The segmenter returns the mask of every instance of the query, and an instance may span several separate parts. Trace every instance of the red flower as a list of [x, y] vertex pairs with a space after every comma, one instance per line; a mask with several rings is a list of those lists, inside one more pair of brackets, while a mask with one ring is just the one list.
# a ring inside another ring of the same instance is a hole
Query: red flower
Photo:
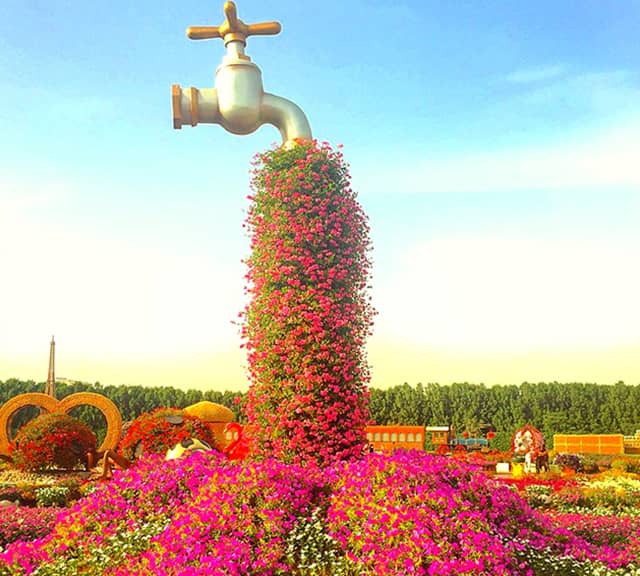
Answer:
[[[133, 460], [143, 453], [161, 454], [178, 443], [185, 438], [194, 437], [204, 441], [213, 446], [215, 445], [215, 438], [207, 425], [197, 417], [186, 414], [181, 409], [171, 408], [160, 408], [150, 412], [144, 413], [134, 420], [124, 437], [120, 442], [118, 449], [128, 460]], [[166, 417], [180, 417], [181, 421], [177, 423], [170, 423]]]
[[247, 413], [257, 454], [273, 455], [290, 462], [324, 461], [359, 454], [365, 444], [364, 427], [368, 419], [366, 384], [369, 378], [364, 345], [371, 328], [373, 311], [366, 291], [370, 281], [369, 242], [367, 218], [349, 186], [349, 175], [340, 155], [327, 145], [307, 142], [289, 150], [278, 148], [257, 157], [254, 175], [252, 201], [246, 224], [251, 237], [252, 254], [247, 260], [247, 292], [251, 299], [244, 312], [245, 320], [242, 332], [248, 354], [251, 385], [247, 400]]

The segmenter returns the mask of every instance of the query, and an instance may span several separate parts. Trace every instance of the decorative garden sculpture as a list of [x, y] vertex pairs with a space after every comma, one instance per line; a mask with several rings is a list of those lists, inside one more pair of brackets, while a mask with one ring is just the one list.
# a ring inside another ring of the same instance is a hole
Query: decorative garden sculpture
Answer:
[[[278, 34], [281, 25], [275, 22], [247, 25], [238, 18], [234, 2], [224, 3], [225, 21], [220, 27], [190, 27], [186, 34], [193, 39], [222, 38], [227, 52], [216, 72], [215, 88], [207, 89], [172, 87], [173, 128], [181, 128], [183, 124], [217, 123], [233, 134], [249, 134], [267, 122], [279, 128], [284, 145], [255, 158], [251, 202], [245, 226], [251, 239], [252, 256], [247, 259], [247, 292], [251, 299], [244, 312], [243, 335], [248, 358], [250, 387], [245, 411], [251, 431], [251, 452], [256, 458], [269, 457], [302, 464], [312, 461], [319, 463], [359, 456], [367, 444], [364, 429], [369, 418], [367, 402], [369, 374], [365, 346], [374, 314], [367, 291], [370, 280], [368, 219], [350, 186], [348, 169], [340, 153], [312, 140], [310, 126], [302, 110], [292, 102], [264, 91], [260, 70], [244, 52], [248, 35]], [[247, 452], [238, 442], [232, 454]]]
[[529, 424], [526, 424], [515, 432], [512, 438], [512, 446], [511, 450], [514, 455], [524, 457], [525, 467], [524, 465], [525, 472], [529, 473], [535, 471], [539, 472], [543, 469], [548, 469], [549, 466], [548, 455], [545, 444], [545, 440], [541, 431]]
[[73, 393], [60, 400], [44, 393], [29, 393], [18, 395], [4, 403], [0, 408], [0, 455], [9, 455], [10, 430], [12, 418], [17, 411], [27, 406], [34, 406], [50, 413], [56, 412], [67, 413], [75, 407], [86, 405], [95, 407], [103, 413], [107, 424], [107, 431], [104, 440], [98, 450], [102, 451], [115, 448], [120, 438], [122, 427], [122, 418], [116, 405], [108, 398], [100, 394], [88, 392]]
[[217, 448], [224, 447], [231, 441], [227, 437], [225, 426], [234, 421], [235, 417], [234, 413], [228, 408], [222, 405], [208, 401], [202, 401], [184, 408], [184, 412], [189, 415], [197, 417], [206, 423], [215, 438]]
[[223, 451], [230, 460], [243, 460], [250, 454], [250, 441], [244, 433], [244, 429], [243, 426], [236, 422], [230, 422], [225, 427], [225, 433], [231, 433], [235, 438], [223, 448]]
[[280, 33], [281, 27], [278, 22], [257, 23], [248, 25], [238, 18], [235, 2], [227, 1], [224, 5], [225, 21], [220, 26], [206, 27], [195, 26], [187, 29], [187, 36], [193, 40], [222, 38], [226, 48], [226, 54], [216, 72], [214, 88], [199, 89], [194, 87], [184, 89], [176, 84], [172, 86], [173, 126], [178, 130], [185, 124], [195, 126], [201, 123], [221, 124], [228, 132], [241, 135], [250, 134], [264, 124], [271, 124], [279, 128], [284, 144], [293, 144], [297, 139], [310, 140], [312, 136], [308, 121], [303, 111], [294, 103], [284, 98], [264, 92], [260, 70], [245, 53], [246, 37], [254, 35], [272, 35]]

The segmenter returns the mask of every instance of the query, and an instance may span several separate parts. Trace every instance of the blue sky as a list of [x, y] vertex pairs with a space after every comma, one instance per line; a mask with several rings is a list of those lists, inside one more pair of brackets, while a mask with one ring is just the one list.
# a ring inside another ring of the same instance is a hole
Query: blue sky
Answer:
[[[262, 70], [265, 90], [292, 100], [305, 110], [316, 138], [343, 146], [361, 202], [370, 216], [374, 249], [374, 300], [380, 316], [369, 349], [375, 387], [417, 381], [513, 383], [529, 380], [640, 382], [640, 271], [640, 49], [637, 40], [640, 1], [512, 2], [359, 1], [311, 3], [239, 0], [238, 15], [247, 23], [277, 19], [284, 26], [280, 36], [249, 38], [247, 52]], [[278, 131], [267, 125], [251, 136], [235, 137], [216, 125], [171, 129], [170, 85], [210, 87], [224, 51], [221, 40], [192, 42], [183, 35], [186, 26], [221, 24], [223, 3], [200, 0], [91, 3], [57, 0], [3, 0], [0, 10], [0, 376], [45, 379], [49, 336], [57, 335], [59, 376], [88, 381], [228, 389], [246, 389], [244, 361], [234, 320], [242, 306], [243, 266], [249, 243], [242, 231], [251, 156], [278, 141]]]

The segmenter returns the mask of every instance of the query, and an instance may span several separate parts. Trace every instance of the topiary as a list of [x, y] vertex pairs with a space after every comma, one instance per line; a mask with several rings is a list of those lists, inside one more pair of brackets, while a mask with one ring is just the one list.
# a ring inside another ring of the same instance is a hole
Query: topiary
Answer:
[[370, 243], [367, 217], [350, 187], [348, 169], [340, 153], [332, 150], [327, 143], [299, 142], [294, 148], [276, 148], [256, 158], [250, 208], [245, 225], [250, 236], [252, 253], [247, 260], [247, 292], [251, 299], [244, 311], [243, 335], [248, 355], [250, 386], [247, 397], [246, 414], [255, 444], [254, 455], [275, 457], [285, 462], [324, 464], [331, 461], [360, 457], [366, 445], [365, 426], [369, 419], [367, 383], [369, 376], [365, 345], [370, 332], [374, 313], [368, 293], [370, 277]]
[[15, 439], [10, 446], [10, 452], [15, 466], [19, 469], [25, 471], [34, 471], [52, 468], [72, 469], [84, 462], [88, 451], [96, 450], [96, 436], [84, 423], [66, 414], [60, 413], [42, 414], [19, 429]]
[[145, 453], [161, 454], [184, 439], [193, 437], [203, 440], [213, 447], [215, 443], [215, 437], [205, 422], [198, 417], [187, 414], [182, 410], [174, 408], [160, 408], [151, 412], [143, 413], [133, 421], [119, 444], [118, 450], [126, 459], [133, 460]]

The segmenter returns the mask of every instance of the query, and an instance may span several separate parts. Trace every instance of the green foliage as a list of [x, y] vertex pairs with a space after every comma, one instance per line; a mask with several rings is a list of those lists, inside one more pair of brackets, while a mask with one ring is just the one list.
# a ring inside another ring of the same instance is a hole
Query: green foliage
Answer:
[[640, 459], [636, 458], [623, 457], [619, 457], [612, 460], [611, 465], [610, 465], [612, 469], [622, 471], [622, 472], [640, 474]]
[[250, 386], [246, 411], [254, 442], [254, 454], [279, 458], [287, 462], [326, 462], [360, 456], [366, 442], [364, 428], [369, 418], [367, 403], [369, 374], [365, 346], [374, 314], [368, 293], [370, 277], [370, 244], [367, 217], [350, 187], [347, 167], [340, 153], [332, 150], [327, 143], [301, 142], [292, 148], [277, 148], [257, 156], [246, 227], [251, 239], [251, 254], [247, 261], [247, 294], [251, 297], [244, 311], [243, 335], [247, 349]]
[[626, 385], [620, 382], [614, 385], [603, 385], [579, 383], [525, 383], [521, 385], [499, 385], [488, 387], [482, 384], [458, 383], [443, 386], [436, 383], [412, 386], [406, 383], [385, 389], [371, 389], [370, 408], [372, 420], [377, 424], [453, 425], [459, 433], [470, 423], [489, 423], [495, 428], [495, 437], [491, 442], [491, 448], [509, 452], [512, 433], [526, 422], [541, 430], [546, 438], [548, 447], [552, 447], [553, 435], [559, 433], [572, 433], [593, 434], [616, 433], [632, 435], [640, 422], [640, 385]]
[[[534, 384], [485, 386], [481, 384], [457, 383], [451, 386], [434, 383], [412, 385], [404, 384], [383, 389], [371, 389], [369, 404], [372, 421], [378, 424], [454, 425], [461, 432], [467, 422], [488, 422], [495, 427], [496, 435], [490, 447], [508, 452], [513, 431], [528, 422], [543, 432], [550, 448], [555, 433], [620, 433], [631, 436], [640, 425], [640, 385], [628, 385], [621, 382], [614, 385], [551, 382]], [[203, 399], [221, 404], [242, 415], [246, 394], [234, 392], [183, 390], [167, 387], [117, 386], [103, 386], [99, 384], [76, 383], [70, 384], [58, 383], [58, 398], [80, 391], [97, 392], [110, 398], [119, 408], [125, 421], [134, 419], [144, 412], [148, 412], [162, 406], [184, 407]], [[25, 392], [42, 392], [45, 384], [11, 379], [0, 383], [0, 403]], [[100, 436], [100, 429], [105, 423], [93, 413], [86, 414], [73, 412]], [[23, 425], [28, 420], [24, 410], [16, 414], [15, 421]], [[598, 460], [598, 464], [606, 465], [611, 462]]]
[[297, 567], [297, 573], [301, 576], [326, 576], [330, 575], [343, 576], [349, 574], [346, 558], [338, 542], [328, 534], [321, 510], [316, 508], [309, 518], [301, 518], [288, 535], [287, 546], [287, 559], [292, 565]]
[[33, 471], [51, 468], [71, 469], [85, 462], [87, 452], [96, 448], [96, 436], [86, 425], [66, 414], [57, 414], [44, 414], [29, 422], [19, 430], [15, 440], [10, 447], [11, 455], [15, 466], [24, 471]]
[[66, 505], [70, 491], [68, 487], [64, 486], [50, 486], [36, 489], [35, 493], [37, 505], [45, 507], [62, 507]]

